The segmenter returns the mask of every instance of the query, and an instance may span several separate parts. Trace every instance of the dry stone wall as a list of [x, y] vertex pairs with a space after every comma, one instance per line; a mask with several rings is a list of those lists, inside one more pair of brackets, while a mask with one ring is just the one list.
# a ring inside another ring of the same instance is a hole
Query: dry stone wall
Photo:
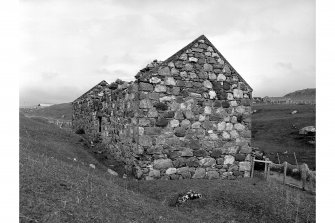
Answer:
[[136, 83], [127, 83], [120, 80], [109, 85], [104, 82], [98, 84], [88, 92], [73, 102], [73, 127], [75, 131], [82, 129], [92, 142], [104, 144], [114, 156], [117, 159], [124, 162], [126, 169], [131, 171], [134, 164], [134, 159], [136, 158], [137, 148], [138, 133], [136, 132], [137, 128], [137, 120], [135, 117], [135, 112], [138, 105], [138, 100], [135, 99], [138, 89]]
[[111, 86], [111, 100], [109, 118], [109, 123], [106, 127], [105, 134], [103, 138], [105, 144], [107, 144], [112, 154], [119, 160], [124, 162], [126, 169], [130, 172], [135, 164], [135, 159], [137, 158], [138, 150], [137, 143], [138, 139], [137, 124], [138, 120], [135, 116], [138, 106], [138, 100], [136, 100], [136, 95], [138, 95], [138, 87], [136, 83], [125, 83], [121, 84], [113, 83]]
[[234, 178], [240, 176], [249, 176], [250, 167], [251, 111], [251, 90], [243, 80], [222, 56], [204, 39], [199, 39], [154, 69], [142, 72], [137, 75], [139, 90], [138, 130], [139, 134], [138, 146], [143, 153], [138, 161], [136, 172], [137, 177], [149, 180], [158, 178], [171, 179], [194, 178]]
[[[252, 89], [206, 38], [201, 36], [167, 60], [163, 62], [155, 61], [139, 72], [134, 83], [112, 83], [107, 88], [101, 86], [91, 94], [83, 95], [82, 99], [74, 101], [74, 126], [84, 128], [87, 133], [93, 136], [97, 134], [115, 157], [124, 162], [128, 170], [132, 170], [135, 176], [139, 179], [151, 180], [156, 179], [186, 179], [190, 178], [227, 179], [232, 179], [250, 175], [251, 106]], [[97, 113], [102, 117], [102, 132], [97, 131]], [[97, 100], [98, 107], [94, 106]]]
[[106, 114], [108, 113], [108, 109], [110, 102], [110, 95], [111, 91], [110, 91], [108, 83], [106, 81], [102, 81], [83, 95], [77, 99], [72, 103], [73, 107], [73, 112], [72, 123], [74, 131], [79, 131], [84, 130], [85, 134], [89, 136], [92, 141], [98, 141], [100, 137], [99, 126], [99, 117], [101, 117], [101, 126], [106, 126], [107, 122]]

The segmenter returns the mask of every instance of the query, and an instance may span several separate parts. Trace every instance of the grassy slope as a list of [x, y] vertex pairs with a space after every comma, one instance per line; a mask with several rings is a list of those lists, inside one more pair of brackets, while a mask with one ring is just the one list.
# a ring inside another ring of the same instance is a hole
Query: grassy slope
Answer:
[[[310, 168], [315, 168], [315, 158], [316, 152], [315, 145], [308, 144], [305, 138], [301, 137], [298, 133], [299, 129], [306, 126], [313, 125], [315, 126], [315, 105], [282, 105], [260, 104], [253, 106], [253, 109], [258, 111], [252, 115], [252, 146], [258, 147], [267, 152], [280, 152], [279, 153], [287, 151], [291, 153], [295, 152], [299, 163], [303, 163], [304, 162], [308, 164]], [[281, 161], [286, 160], [293, 164], [295, 163], [294, 156], [281, 154], [280, 156]], [[298, 110], [298, 113], [293, 115], [290, 113], [294, 110]], [[291, 127], [293, 123], [297, 128], [296, 130]], [[276, 161], [278, 160], [273, 154], [272, 158]]]
[[256, 178], [252, 179], [245, 178], [231, 181], [227, 180], [209, 180], [203, 179], [199, 180], [163, 181], [156, 181], [152, 182], [144, 181], [139, 182], [129, 181], [128, 188], [163, 202], [171, 201], [172, 196], [184, 191], [191, 189], [202, 194], [204, 198], [190, 202], [176, 208], [181, 212], [191, 215], [201, 220], [201, 222], [294, 222], [296, 215], [300, 222], [315, 222], [315, 197], [297, 190], [285, 187], [274, 182], [270, 183]]
[[[80, 142], [80, 137], [39, 120], [28, 119], [20, 115], [20, 221], [25, 222], [161, 222], [278, 222], [293, 222], [297, 215], [301, 222], [315, 222], [315, 197], [292, 189], [283, 188], [279, 185], [274, 185], [255, 179], [242, 179], [233, 181], [211, 180], [154, 181], [148, 182], [129, 179], [114, 178], [107, 174], [103, 165], [98, 163]], [[203, 194], [204, 198], [186, 203], [179, 207], [171, 207], [167, 204], [172, 202], [178, 193], [183, 192], [188, 189], [192, 189]], [[94, 163], [98, 167], [94, 170], [88, 167], [88, 163]], [[73, 158], [78, 158], [77, 162], [73, 162]]]
[[[66, 132], [46, 123], [25, 118], [21, 114], [20, 119], [20, 220], [23, 222], [175, 222], [180, 220], [184, 222], [191, 222], [195, 219], [184, 215], [175, 210], [170, 210], [157, 201], [144, 196], [122, 188], [115, 183], [118, 179], [107, 174], [104, 167], [100, 164], [81, 146], [77, 143], [80, 139], [79, 137], [70, 133]], [[94, 170], [88, 167], [88, 163], [94, 163], [98, 169]], [[77, 163], [71, 158], [78, 158]]]
[[314, 101], [315, 103], [316, 99], [316, 89], [314, 88], [310, 89], [305, 89], [296, 91], [285, 95], [284, 97], [286, 97], [290, 98], [294, 101], [295, 100], [299, 100]]
[[58, 104], [47, 107], [35, 109], [30, 109], [24, 108], [20, 109], [21, 111], [22, 112], [30, 116], [37, 116], [50, 118], [64, 120], [72, 120], [72, 107], [71, 103], [61, 103], [63, 104]]

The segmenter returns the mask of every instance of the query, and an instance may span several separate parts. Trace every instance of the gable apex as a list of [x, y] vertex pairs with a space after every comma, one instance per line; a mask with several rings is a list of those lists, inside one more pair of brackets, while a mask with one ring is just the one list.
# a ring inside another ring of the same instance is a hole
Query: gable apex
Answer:
[[187, 54], [191, 53], [192, 54], [196, 54], [198, 53], [203, 54], [206, 50], [216, 54], [216, 57], [220, 58], [224, 63], [221, 63], [236, 75], [240, 81], [244, 83], [252, 92], [253, 90], [250, 86], [233, 67], [217, 49], [208, 39], [204, 34], [202, 34], [194, 40], [181, 49], [171, 56], [162, 62], [161, 62], [155, 66], [151, 66], [152, 68], [148, 67], [149, 65], [136, 74], [135, 78], [139, 80], [139, 81], [144, 80], [145, 80], [150, 76], [155, 73], [159, 71], [162, 67], [167, 66], [170, 62], [183, 60], [184, 54], [187, 59]]
[[250, 90], [253, 91], [253, 90], [250, 86], [242, 77], [233, 67], [220, 52], [208, 39], [203, 33], [202, 35], [201, 35], [190, 43], [174, 54], [164, 61], [163, 62], [162, 64], [167, 64], [175, 59], [179, 59], [179, 58], [187, 49], [192, 48], [193, 45], [202, 40], [209, 46], [224, 60], [225, 64], [229, 64], [228, 65], [236, 74], [241, 80], [241, 81], [245, 83]]
[[82, 98], [90, 92], [95, 88], [99, 86], [107, 86], [109, 85], [107, 81], [103, 80], [97, 84], [89, 90], [80, 96], [72, 102], [72, 103]]

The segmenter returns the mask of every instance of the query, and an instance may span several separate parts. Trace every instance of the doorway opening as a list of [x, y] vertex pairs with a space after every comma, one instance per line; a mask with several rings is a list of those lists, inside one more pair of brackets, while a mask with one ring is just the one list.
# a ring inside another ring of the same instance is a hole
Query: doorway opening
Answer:
[[99, 132], [101, 132], [101, 128], [102, 118], [101, 116], [98, 117], [99, 123]]

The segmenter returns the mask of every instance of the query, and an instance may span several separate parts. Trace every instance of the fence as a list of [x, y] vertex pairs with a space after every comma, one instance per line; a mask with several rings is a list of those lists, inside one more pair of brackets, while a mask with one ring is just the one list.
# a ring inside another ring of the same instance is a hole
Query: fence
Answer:
[[[251, 165], [251, 175], [252, 179], [254, 176], [254, 171], [255, 164], [256, 162], [260, 163], [264, 163], [264, 176], [266, 180], [268, 180], [270, 173], [271, 169], [277, 172], [281, 172], [282, 168], [283, 170], [283, 177], [282, 182], [284, 185], [288, 185], [294, 187], [296, 187], [303, 190], [306, 190], [306, 186], [308, 182], [308, 181], [313, 182], [315, 182], [315, 171], [313, 171], [309, 170], [308, 165], [304, 163], [300, 165], [296, 164], [297, 165], [293, 165], [287, 162], [286, 161], [281, 164], [276, 164], [266, 158], [265, 160], [258, 160], [253, 157], [252, 156]], [[297, 172], [300, 177], [300, 182], [301, 180], [302, 184], [301, 186], [297, 185], [287, 182], [287, 177], [288, 172], [292, 173], [297, 174]], [[312, 188], [312, 192], [314, 189], [316, 188]]]

